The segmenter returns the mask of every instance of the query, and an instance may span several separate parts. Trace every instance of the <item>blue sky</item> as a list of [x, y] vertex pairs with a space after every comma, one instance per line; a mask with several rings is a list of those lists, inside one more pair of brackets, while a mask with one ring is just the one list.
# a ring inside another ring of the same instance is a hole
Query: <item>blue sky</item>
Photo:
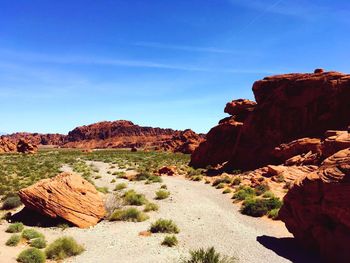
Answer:
[[311, 72], [318, 67], [350, 73], [350, 2], [343, 0], [321, 0], [317, 1], [301, 0], [142, 0], [106, 0], [102, 1], [82, 0], [41, 1], [37, 0], [0, 0], [0, 132], [28, 131], [33, 132], [56, 132], [65, 133], [77, 126], [104, 120], [127, 119], [141, 125], [168, 127], [176, 129], [191, 128], [198, 132], [206, 132], [225, 116], [223, 110], [225, 103], [233, 99], [242, 98], [254, 99], [251, 90], [253, 82], [268, 75], [291, 72]]

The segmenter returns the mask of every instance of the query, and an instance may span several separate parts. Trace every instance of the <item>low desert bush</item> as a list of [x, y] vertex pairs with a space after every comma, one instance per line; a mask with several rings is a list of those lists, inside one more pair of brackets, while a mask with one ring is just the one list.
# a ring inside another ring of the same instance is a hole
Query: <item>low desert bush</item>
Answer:
[[277, 208], [270, 210], [267, 214], [269, 218], [274, 219], [272, 220], [277, 220], [278, 218], [278, 216], [280, 208]]
[[165, 236], [164, 240], [162, 241], [161, 245], [171, 247], [176, 246], [178, 243], [178, 241], [175, 235], [170, 235], [172, 236]]
[[115, 183], [116, 181], [116, 179], [113, 179], [109, 182], [111, 183]]
[[22, 205], [22, 203], [19, 197], [17, 196], [9, 196], [11, 197], [7, 197], [4, 201], [2, 205], [2, 208], [0, 209], [6, 210], [10, 210], [18, 207]]
[[221, 189], [225, 187], [227, 185], [224, 183], [219, 183], [216, 187], [217, 189]]
[[130, 191], [125, 192], [124, 197], [125, 202], [129, 205], [134, 205], [139, 206], [143, 205], [147, 203], [147, 201], [146, 197], [142, 194], [137, 193], [133, 190], [128, 190]]
[[127, 188], [127, 184], [125, 183], [120, 183], [116, 185], [114, 190], [117, 191]]
[[96, 190], [102, 193], [107, 194], [109, 191], [107, 187], [96, 187]]
[[163, 184], [163, 186], [162, 184], [160, 188], [163, 189], [167, 189], [167, 185]]
[[33, 229], [24, 229], [22, 233], [22, 237], [26, 239], [27, 240], [31, 240], [36, 238], [45, 237], [41, 233]]
[[202, 248], [197, 250], [191, 251], [190, 252], [190, 258], [186, 260], [182, 261], [182, 263], [234, 263], [235, 259], [234, 258], [230, 258], [226, 256], [223, 256], [219, 253], [215, 251], [214, 247], [213, 247], [206, 249], [206, 250]]
[[109, 219], [111, 221], [122, 221], [141, 222], [146, 220], [150, 218], [144, 213], [140, 211], [135, 208], [130, 208], [126, 209], [118, 209], [113, 212]]
[[263, 195], [264, 198], [270, 198], [275, 197], [274, 193], [271, 191], [266, 191]]
[[255, 192], [254, 189], [248, 186], [242, 186], [244, 187], [239, 187], [237, 192], [233, 195], [233, 199], [240, 200], [240, 201], [245, 200], [248, 198], [251, 198], [255, 196]]
[[179, 229], [175, 223], [171, 220], [162, 219], [158, 219], [156, 222], [152, 223], [150, 228], [150, 232], [155, 233], [179, 233]]
[[21, 252], [17, 258], [17, 261], [23, 263], [43, 263], [46, 261], [46, 257], [44, 253], [40, 250], [36, 248], [29, 248]]
[[254, 188], [255, 192], [256, 195], [259, 196], [270, 190], [270, 187], [265, 183], [266, 184], [262, 184], [258, 185]]
[[239, 177], [235, 177], [232, 181], [232, 185], [240, 185], [241, 183], [241, 178]]
[[147, 203], [144, 208], [144, 212], [155, 211], [156, 211], [160, 208], [159, 207], [157, 204], [153, 203]]
[[84, 250], [84, 248], [76, 242], [73, 238], [69, 237], [63, 237], [56, 240], [47, 247], [45, 251], [47, 258], [55, 260], [61, 260], [69, 257], [74, 256], [81, 254]]
[[226, 184], [230, 184], [232, 183], [232, 179], [230, 177], [226, 176], [225, 176], [223, 177], [222, 177], [215, 179], [212, 185], [215, 186], [216, 186], [222, 183]]
[[33, 247], [40, 249], [45, 248], [47, 244], [45, 239], [44, 237], [41, 237], [37, 238], [30, 240], [30, 246]]
[[156, 194], [156, 199], [160, 200], [168, 198], [170, 196], [170, 192], [162, 189], [158, 190], [155, 194]]
[[223, 192], [223, 194], [227, 194], [232, 192], [230, 188], [226, 188]]
[[273, 197], [274, 198], [265, 199], [261, 199], [253, 198], [245, 200], [241, 208], [241, 213], [247, 215], [249, 215], [255, 217], [260, 217], [265, 215], [270, 211], [275, 209], [279, 209], [282, 205], [282, 203], [279, 198]]
[[147, 178], [146, 184], [157, 183], [162, 183], [163, 181], [163, 180], [160, 176], [150, 175], [152, 176], [148, 177], [148, 180]]
[[20, 241], [21, 237], [19, 236], [21, 235], [15, 234], [13, 235], [7, 240], [5, 244], [6, 246], [10, 246], [12, 247], [17, 246]]
[[194, 181], [202, 181], [203, 180], [203, 176], [201, 175], [194, 175], [196, 176], [191, 176], [191, 180]]
[[24, 227], [23, 223], [15, 222], [16, 223], [11, 223], [13, 224], [9, 225], [5, 232], [10, 233], [19, 233], [23, 231]]

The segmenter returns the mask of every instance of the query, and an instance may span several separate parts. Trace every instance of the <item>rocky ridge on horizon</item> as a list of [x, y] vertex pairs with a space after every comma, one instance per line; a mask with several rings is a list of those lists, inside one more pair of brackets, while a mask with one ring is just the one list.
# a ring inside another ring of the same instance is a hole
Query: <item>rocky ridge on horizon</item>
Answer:
[[80, 148], [84, 149], [107, 148], [145, 148], [190, 153], [197, 147], [203, 138], [203, 135], [199, 135], [194, 132], [189, 130], [181, 131], [170, 129], [147, 127], [136, 125], [133, 122], [124, 120], [116, 121], [105, 121], [83, 126], [77, 127], [68, 133], [68, 135], [58, 134], [50, 134], [28, 133], [23, 132], [0, 136], [0, 138], [13, 144], [17, 144], [21, 138], [35, 145], [51, 145], [64, 148]]

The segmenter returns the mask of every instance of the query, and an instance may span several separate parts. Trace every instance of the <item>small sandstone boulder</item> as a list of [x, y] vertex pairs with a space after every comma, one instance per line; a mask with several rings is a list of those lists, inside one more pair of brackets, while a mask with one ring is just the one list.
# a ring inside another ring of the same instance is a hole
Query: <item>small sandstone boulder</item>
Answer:
[[32, 154], [36, 153], [38, 151], [38, 147], [35, 145], [30, 143], [26, 140], [24, 139], [20, 139], [17, 144], [17, 152], [21, 153]]
[[284, 198], [284, 204], [279, 213], [280, 219], [285, 222], [287, 229], [306, 247], [318, 250], [328, 262], [349, 262], [350, 254], [349, 244], [350, 240], [350, 148], [338, 152], [325, 160], [317, 171], [307, 174], [296, 181], [293, 186]]
[[163, 174], [170, 176], [173, 176], [176, 172], [176, 166], [165, 166], [163, 167], [158, 170], [158, 174], [162, 175]]
[[51, 179], [44, 179], [29, 187], [23, 189], [19, 191], [20, 198], [27, 208], [35, 210], [44, 215], [54, 218], [60, 217], [68, 221], [81, 228], [86, 228], [96, 224], [105, 216], [105, 209], [102, 199], [94, 186], [79, 175], [70, 173], [62, 173]]

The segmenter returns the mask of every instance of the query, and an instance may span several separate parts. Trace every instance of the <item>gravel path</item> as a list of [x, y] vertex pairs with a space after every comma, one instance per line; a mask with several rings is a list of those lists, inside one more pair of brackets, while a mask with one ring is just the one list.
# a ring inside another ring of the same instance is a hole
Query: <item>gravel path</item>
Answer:
[[[149, 213], [150, 219], [146, 221], [137, 223], [127, 222], [112, 222], [104, 221], [89, 229], [70, 228], [63, 231], [52, 228], [40, 229], [50, 241], [62, 235], [72, 236], [87, 249], [84, 253], [65, 262], [74, 263], [108, 263], [112, 262], [125, 263], [171, 263], [179, 262], [181, 258], [187, 256], [189, 250], [214, 246], [217, 251], [236, 258], [238, 262], [292, 262], [280, 256], [256, 240], [264, 236], [269, 236], [279, 238], [287, 238], [291, 236], [282, 223], [263, 218], [257, 219], [240, 214], [237, 206], [232, 204], [231, 195], [223, 195], [222, 191], [200, 182], [189, 181], [178, 177], [163, 177], [163, 183], [145, 185], [144, 182], [132, 182], [107, 174], [110, 165], [99, 162], [93, 162], [93, 165], [99, 168], [99, 174], [103, 177], [94, 181], [96, 185], [101, 187], [105, 186], [112, 190], [117, 183], [125, 182], [129, 185], [127, 189], [134, 189], [138, 192], [145, 194], [150, 201], [157, 203], [160, 207], [159, 211]], [[178, 225], [180, 232], [177, 236], [179, 243], [178, 247], [170, 248], [159, 245], [166, 234], [153, 234], [149, 237], [139, 236], [139, 232], [147, 230], [152, 222], [159, 218], [171, 219]], [[165, 183], [172, 196], [164, 200], [154, 200], [155, 193]], [[110, 180], [116, 178], [116, 183], [110, 184]], [[0, 245], [0, 250], [7, 249]]]

